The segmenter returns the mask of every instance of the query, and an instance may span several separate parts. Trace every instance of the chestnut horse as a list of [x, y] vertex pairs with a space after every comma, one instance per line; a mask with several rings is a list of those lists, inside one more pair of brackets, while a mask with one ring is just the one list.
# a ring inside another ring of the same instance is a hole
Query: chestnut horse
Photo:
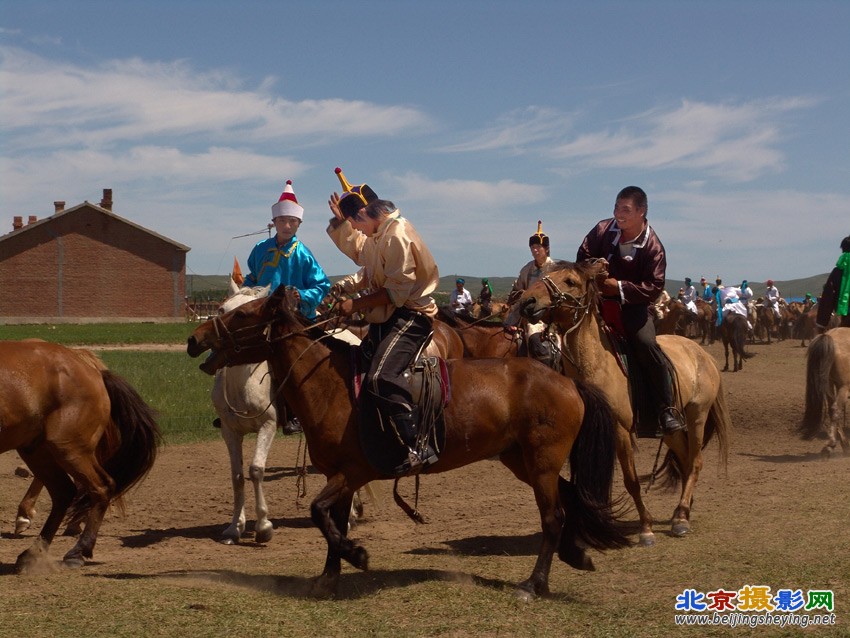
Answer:
[[[850, 392], [850, 328], [837, 327], [830, 330], [812, 340], [807, 351], [805, 409], [799, 431], [804, 440], [810, 440], [822, 430], [825, 418], [828, 422], [825, 429], [829, 440], [820, 453], [827, 459], [834, 450], [839, 440], [845, 454], [850, 452], [846, 430], [846, 406]], [[845, 413], [845, 423], [839, 423], [841, 412]]]
[[[462, 344], [462, 356], [477, 358], [500, 358], [518, 356], [519, 334], [506, 332], [502, 325], [482, 321], [468, 322], [453, 313], [441, 311], [439, 315], [439, 322], [452, 328], [459, 338]], [[443, 358], [459, 358], [455, 355]]]
[[[642, 501], [634, 459], [631, 435], [634, 423], [630, 384], [617, 359], [614, 348], [605, 332], [599, 309], [595, 277], [606, 271], [604, 262], [577, 264], [561, 261], [554, 270], [526, 290], [515, 307], [515, 313], [530, 317], [541, 317], [559, 326], [563, 339], [562, 362], [566, 374], [599, 386], [607, 396], [619, 425], [618, 454], [626, 488], [635, 503], [641, 523], [640, 542], [645, 545], [653, 545], [652, 517]], [[682, 413], [687, 421], [687, 433], [679, 432], [663, 437], [669, 448], [665, 465], [672, 473], [671, 478], [681, 478], [681, 497], [671, 519], [673, 536], [681, 536], [690, 531], [690, 511], [697, 479], [703, 464], [702, 449], [714, 434], [718, 436], [722, 461], [725, 467], [728, 456], [728, 436], [731, 425], [721, 377], [714, 359], [690, 339], [673, 335], [659, 335], [657, 341], [675, 368]]]
[[16, 571], [24, 571], [45, 554], [65, 516], [85, 520], [83, 532], [62, 560], [69, 566], [82, 566], [91, 556], [107, 506], [144, 478], [153, 465], [160, 437], [153, 411], [127, 382], [107, 369], [93, 354], [42, 341], [0, 341], [0, 453], [15, 449], [39, 481], [46, 487], [51, 497], [51, 510], [34, 544], [17, 557]]
[[[524, 599], [547, 593], [550, 567], [555, 549], [562, 560], [580, 569], [594, 568], [583, 547], [602, 549], [626, 546], [629, 542], [616, 527], [611, 507], [611, 486], [614, 468], [616, 434], [610, 410], [601, 394], [591, 386], [565, 378], [529, 358], [459, 359], [447, 361], [452, 397], [444, 411], [445, 441], [438, 461], [427, 468], [426, 473], [443, 472], [496, 456], [522, 481], [533, 487], [543, 532], [538, 557], [530, 577], [518, 585], [517, 594]], [[354, 492], [369, 481], [393, 478], [371, 466], [360, 443], [358, 410], [351, 393], [351, 345], [329, 337], [315, 328], [306, 328], [285, 304], [286, 291], [277, 290], [271, 297], [251, 302], [200, 325], [189, 338], [187, 352], [193, 357], [209, 350], [213, 351], [201, 367], [208, 374], [223, 366], [268, 360], [277, 378], [283, 379], [282, 392], [300, 418], [314, 466], [327, 477], [327, 483], [311, 504], [311, 518], [327, 540], [328, 551], [323, 573], [312, 583], [313, 595], [333, 596], [340, 576], [342, 558], [358, 569], [368, 569], [368, 552], [348, 537], [345, 525]], [[571, 477], [569, 481], [559, 475], [569, 456]]]

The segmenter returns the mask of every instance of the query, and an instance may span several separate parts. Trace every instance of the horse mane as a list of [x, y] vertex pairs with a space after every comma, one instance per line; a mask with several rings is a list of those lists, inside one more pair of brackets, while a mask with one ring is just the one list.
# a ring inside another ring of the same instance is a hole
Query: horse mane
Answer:
[[471, 323], [460, 317], [446, 306], [438, 306], [438, 318], [444, 323], [454, 328], [462, 328], [467, 326]]

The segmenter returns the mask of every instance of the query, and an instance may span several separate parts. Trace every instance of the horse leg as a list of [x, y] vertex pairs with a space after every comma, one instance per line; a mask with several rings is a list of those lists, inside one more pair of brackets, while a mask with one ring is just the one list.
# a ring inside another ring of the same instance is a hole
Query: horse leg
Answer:
[[256, 516], [255, 529], [255, 541], [264, 544], [272, 539], [274, 528], [268, 517], [268, 510], [262, 486], [267, 458], [276, 433], [276, 420], [267, 420], [258, 431], [253, 461], [249, 469], [249, 475], [254, 487]]
[[44, 487], [42, 482], [34, 477], [19, 505], [15, 525], [15, 534], [19, 535], [29, 528], [36, 513], [35, 504], [41, 491]]
[[683, 470], [680, 500], [671, 517], [671, 532], [673, 536], [680, 537], [690, 532], [691, 528], [689, 519], [695, 488], [703, 463], [702, 455], [703, 435], [705, 423], [707, 416], [707, 408], [703, 414], [698, 412], [699, 408], [694, 408], [686, 411], [688, 426], [687, 433], [678, 433], [664, 439], [678, 457]]
[[87, 495], [90, 500], [90, 505], [84, 528], [76, 543], [63, 557], [63, 561], [67, 566], [79, 567], [85, 564], [85, 559], [93, 557], [93, 551], [102, 522], [108, 507], [115, 493], [116, 488], [114, 480], [109, 475], [98, 463], [93, 453], [90, 457], [83, 456], [73, 459], [69, 472], [74, 479], [80, 493]]
[[245, 530], [246, 521], [245, 508], [245, 478], [243, 472], [243, 434], [234, 430], [230, 425], [227, 419], [222, 419], [221, 433], [227, 447], [230, 461], [232, 489], [234, 502], [232, 519], [230, 525], [222, 531], [221, 542], [227, 545], [238, 544]]
[[652, 528], [653, 518], [642, 500], [641, 489], [635, 464], [631, 435], [628, 429], [620, 424], [617, 429], [617, 454], [623, 475], [624, 486], [633, 500], [639, 517], [640, 524], [639, 543], [644, 546], [651, 546], [655, 544], [655, 536]]
[[38, 536], [32, 546], [20, 554], [17, 559], [15, 569], [19, 573], [25, 572], [36, 566], [41, 558], [45, 556], [50, 545], [75, 494], [74, 484], [65, 472], [42, 445], [33, 452], [18, 451], [21, 457], [32, 471], [36, 479], [41, 482], [48, 491], [51, 499], [51, 510]]
[[[844, 454], [850, 454], [850, 445], [847, 438], [844, 425], [846, 421], [846, 408], [847, 402], [850, 397], [850, 385], [845, 385], [837, 391], [836, 401], [834, 405], [833, 418], [836, 425], [836, 433], [840, 441]], [[844, 418], [839, 422], [839, 417], [843, 415]]]
[[[723, 371], [729, 371], [729, 344], [726, 338], [724, 336], [723, 342], [725, 357], [725, 363]], [[734, 354], [733, 357], [734, 359]]]
[[311, 519], [326, 539], [328, 548], [325, 565], [322, 574], [314, 580], [311, 592], [314, 596], [323, 598], [332, 597], [335, 593], [341, 570], [341, 560], [345, 559], [356, 568], [364, 570], [368, 569], [368, 551], [347, 538], [347, 522], [354, 493], [343, 474], [335, 474], [329, 478], [326, 485], [311, 504]]
[[[560, 541], [566, 515], [560, 495], [559, 486], [560, 481], [565, 481], [559, 475], [560, 466], [555, 462], [556, 469], [541, 472], [539, 466], [535, 467], [535, 472], [531, 475], [521, 449], [517, 447], [499, 455], [501, 462], [512, 471], [517, 478], [532, 487], [540, 514], [543, 537], [535, 565], [529, 578], [517, 585], [516, 594], [522, 600], [530, 600], [537, 596], [549, 594], [549, 577], [552, 559]], [[574, 566], [572, 560], [580, 561], [582, 569], [593, 569], [592, 561], [585, 554], [584, 549], [577, 546], [574, 538], [564, 539], [569, 549], [570, 564]]]

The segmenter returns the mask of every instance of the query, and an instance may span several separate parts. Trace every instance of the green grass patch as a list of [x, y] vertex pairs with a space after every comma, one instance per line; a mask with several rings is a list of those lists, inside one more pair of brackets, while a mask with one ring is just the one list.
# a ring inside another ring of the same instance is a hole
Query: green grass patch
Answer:
[[121, 344], [144, 344], [148, 343], [169, 344], [183, 344], [198, 324], [184, 322], [180, 323], [113, 323], [91, 324], [40, 324], [0, 325], [0, 340], [18, 340], [30, 338], [37, 338], [66, 345]]
[[146, 402], [159, 412], [158, 422], [167, 444], [173, 444], [220, 438], [219, 431], [210, 425], [216, 414], [210, 398], [213, 378], [198, 370], [199, 359], [193, 359], [181, 352], [101, 351], [93, 349], [110, 369], [122, 376], [137, 390]]

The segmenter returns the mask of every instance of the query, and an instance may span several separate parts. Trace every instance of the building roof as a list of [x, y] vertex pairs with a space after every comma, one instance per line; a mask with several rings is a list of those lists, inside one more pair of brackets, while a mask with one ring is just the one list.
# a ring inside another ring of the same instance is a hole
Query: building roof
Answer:
[[6, 240], [19, 235], [44, 224], [48, 224], [66, 215], [71, 214], [81, 209], [86, 207], [137, 229], [172, 245], [179, 250], [186, 252], [190, 251], [191, 248], [135, 223], [128, 220], [99, 205], [84, 200], [84, 202], [74, 207], [68, 208], [49, 216], [30, 223], [25, 224], [22, 228], [12, 231], [4, 235], [0, 236], [0, 243]]

